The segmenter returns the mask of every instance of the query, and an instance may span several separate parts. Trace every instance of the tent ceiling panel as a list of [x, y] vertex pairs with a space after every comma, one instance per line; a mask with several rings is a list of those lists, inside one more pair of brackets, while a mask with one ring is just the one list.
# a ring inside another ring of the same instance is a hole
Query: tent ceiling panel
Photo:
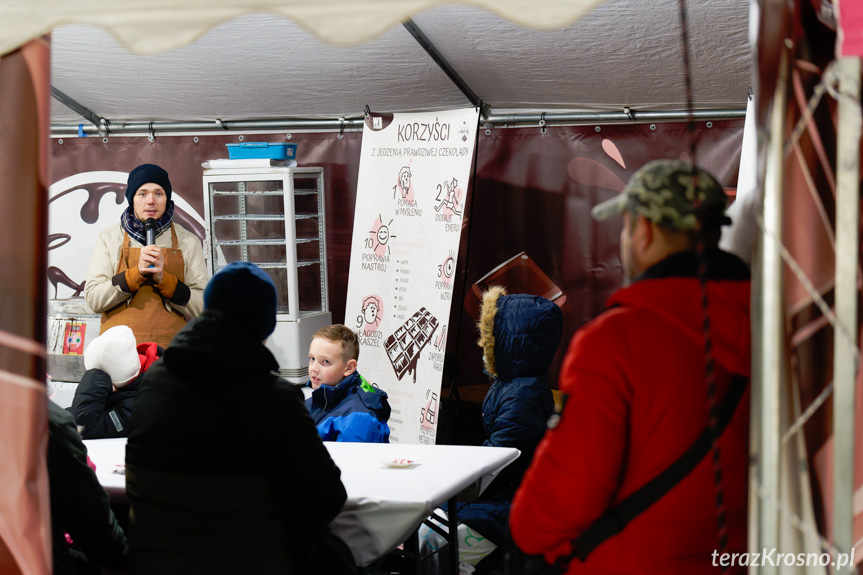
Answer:
[[[52, 35], [52, 85], [101, 116], [113, 121], [147, 121], [222, 120], [359, 116], [367, 103], [374, 109], [395, 110], [449, 108], [470, 105], [466, 99], [401, 25], [368, 44], [351, 48], [332, 46], [314, 37], [294, 23], [275, 15], [254, 15], [241, 18], [214, 29], [193, 44], [152, 56], [133, 55], [102, 29], [78, 26], [57, 28]], [[52, 104], [52, 123], [80, 122], [82, 118], [55, 100]]]
[[[649, 110], [685, 109], [684, 70], [682, 59], [680, 18], [678, 2], [645, 2], [641, 0], [608, 0], [565, 29], [557, 30], [539, 30], [523, 27], [473, 7], [459, 6], [437, 7], [412, 18], [476, 92], [497, 113], [510, 109], [620, 110], [623, 106]], [[745, 108], [748, 87], [751, 82], [747, 0], [732, 0], [724, 2], [687, 2], [695, 105], [700, 108]]]
[[[97, 114], [113, 122], [311, 119], [360, 116], [366, 104], [379, 111], [437, 110], [471, 104], [400, 24], [366, 44], [344, 48], [323, 42], [300, 25], [275, 14], [255, 14], [234, 19], [209, 31], [194, 43], [155, 55], [132, 54], [104, 29], [79, 25], [59, 27], [52, 34], [52, 85]], [[497, 114], [542, 111], [619, 111], [626, 105], [637, 111], [685, 109], [678, 3], [646, 3], [640, 0], [608, 0], [568, 27], [556, 30], [529, 29], [479, 7], [453, 4], [435, 7], [414, 15], [413, 20], [479, 97]], [[688, 1], [695, 106], [702, 109], [744, 108], [750, 77], [746, 0], [722, 2]], [[55, 100], [52, 104], [52, 124], [73, 124], [87, 121]]]

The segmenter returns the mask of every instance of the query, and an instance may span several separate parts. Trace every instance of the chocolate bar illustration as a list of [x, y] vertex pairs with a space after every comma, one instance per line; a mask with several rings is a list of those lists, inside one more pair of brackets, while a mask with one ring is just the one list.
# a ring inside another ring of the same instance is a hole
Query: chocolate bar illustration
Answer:
[[429, 311], [422, 307], [391, 335], [385, 340], [384, 345], [396, 375], [399, 380], [409, 371], [413, 373], [413, 382], [416, 383], [416, 367], [422, 350], [429, 342], [439, 323], [437, 319]]

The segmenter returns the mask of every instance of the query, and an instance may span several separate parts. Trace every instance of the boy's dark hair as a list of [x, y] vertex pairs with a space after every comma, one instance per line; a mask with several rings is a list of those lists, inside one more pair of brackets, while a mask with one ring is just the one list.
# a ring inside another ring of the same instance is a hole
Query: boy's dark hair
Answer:
[[358, 360], [359, 354], [359, 343], [356, 333], [346, 326], [341, 324], [334, 324], [320, 329], [314, 333], [313, 338], [322, 338], [334, 343], [342, 343], [343, 358], [346, 362], [351, 359]]

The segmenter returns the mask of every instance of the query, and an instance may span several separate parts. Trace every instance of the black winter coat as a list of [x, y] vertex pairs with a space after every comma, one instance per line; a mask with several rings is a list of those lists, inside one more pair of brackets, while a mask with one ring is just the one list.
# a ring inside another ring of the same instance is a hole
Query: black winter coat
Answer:
[[72, 414], [83, 438], [94, 439], [124, 437], [128, 436], [128, 422], [134, 407], [142, 374], [131, 383], [115, 392], [109, 375], [105, 372], [98, 369], [91, 369], [86, 371], [76, 389], [71, 408]]
[[47, 452], [47, 464], [49, 477], [52, 529], [53, 562], [55, 575], [68, 575], [76, 572], [75, 563], [77, 559], [70, 554], [64, 533], [69, 533], [79, 551], [83, 552], [92, 566], [101, 565], [121, 572], [128, 567], [128, 549], [125, 535], [110, 507], [108, 496], [93, 471], [87, 464], [87, 451], [76, 429], [72, 415], [49, 400], [48, 405], [48, 422], [49, 436]]
[[279, 367], [274, 357], [262, 343], [250, 339], [242, 328], [220, 311], [206, 310], [177, 334], [163, 357], [146, 372], [131, 420], [127, 452], [127, 493], [131, 502], [130, 545], [132, 549], [132, 573], [289, 573], [296, 555], [314, 547], [316, 535], [340, 512], [346, 497], [339, 470], [330, 458], [305, 407], [300, 389], [273, 374]]

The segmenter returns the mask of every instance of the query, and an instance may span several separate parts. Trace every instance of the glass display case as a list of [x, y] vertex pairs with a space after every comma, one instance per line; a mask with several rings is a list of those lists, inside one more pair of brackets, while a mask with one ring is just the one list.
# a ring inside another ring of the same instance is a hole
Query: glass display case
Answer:
[[208, 239], [206, 246], [211, 275], [233, 261], [246, 261], [256, 264], [268, 273], [276, 285], [278, 294], [277, 327], [267, 343], [279, 362], [281, 375], [297, 383], [308, 380], [307, 355], [312, 333], [331, 323], [327, 292], [326, 254], [323, 168], [267, 168], [232, 168], [206, 169], [203, 174], [203, 181]]

